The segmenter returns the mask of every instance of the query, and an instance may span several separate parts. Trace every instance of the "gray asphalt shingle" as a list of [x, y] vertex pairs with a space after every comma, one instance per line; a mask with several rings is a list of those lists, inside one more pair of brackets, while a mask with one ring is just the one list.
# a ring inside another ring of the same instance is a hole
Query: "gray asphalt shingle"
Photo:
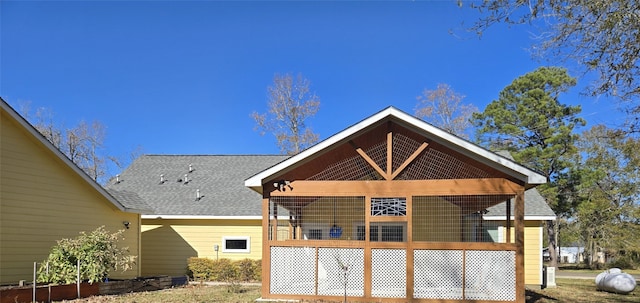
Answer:
[[[135, 160], [119, 177], [119, 183], [112, 179], [106, 187], [107, 191], [123, 204], [137, 206], [141, 209], [153, 209], [143, 214], [148, 215], [219, 216], [261, 216], [261, 195], [244, 186], [244, 180], [288, 158], [282, 155], [144, 155]], [[525, 191], [525, 215], [530, 216], [556, 216], [535, 188]], [[505, 203], [488, 208], [487, 216], [505, 216], [506, 212]], [[503, 156], [510, 158], [508, 154], [499, 153]], [[197, 199], [198, 189], [201, 199]], [[188, 171], [191, 164], [192, 172]]]
[[[261, 216], [260, 195], [252, 190], [244, 186], [244, 180], [254, 174], [280, 162], [288, 157], [279, 155], [146, 155], [138, 158], [119, 176], [119, 183], [112, 179], [106, 187], [113, 195], [130, 203], [144, 202], [152, 208], [153, 212], [143, 214], [152, 215], [191, 215], [214, 216]], [[201, 199], [197, 199], [198, 189]], [[188, 171], [191, 164], [192, 172]], [[160, 182], [162, 174], [164, 181]]]

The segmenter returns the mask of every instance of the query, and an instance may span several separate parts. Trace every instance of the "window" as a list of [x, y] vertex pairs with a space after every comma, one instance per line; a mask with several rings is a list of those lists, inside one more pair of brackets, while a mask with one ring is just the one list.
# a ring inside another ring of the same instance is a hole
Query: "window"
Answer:
[[222, 251], [225, 252], [246, 252], [246, 253], [250, 252], [250, 237], [244, 236], [239, 236], [235, 237], [223, 237], [223, 247]]
[[380, 241], [385, 242], [403, 242], [404, 240], [404, 226], [400, 225], [382, 225], [381, 227], [380, 225], [381, 231], [381, 236]]
[[[371, 242], [404, 242], [406, 238], [406, 223], [401, 223], [373, 222], [370, 226], [369, 236]], [[356, 234], [355, 237], [356, 240], [365, 241], [365, 227], [360, 222], [355, 229]]]
[[305, 222], [301, 224], [302, 230], [302, 239], [309, 240], [317, 240], [328, 239], [330, 238], [329, 233], [330, 227], [328, 223]]
[[321, 240], [323, 232], [322, 229], [310, 229], [308, 235], [308, 239], [313, 240]]

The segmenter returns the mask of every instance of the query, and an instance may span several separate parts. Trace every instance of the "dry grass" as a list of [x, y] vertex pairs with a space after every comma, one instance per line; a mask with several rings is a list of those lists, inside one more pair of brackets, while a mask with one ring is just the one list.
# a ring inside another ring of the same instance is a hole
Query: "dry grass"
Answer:
[[[145, 292], [114, 296], [101, 296], [62, 302], [85, 303], [148, 303], [163, 302], [167, 303], [198, 302], [251, 302], [260, 297], [260, 286], [242, 286], [239, 292], [233, 292], [226, 286], [192, 286], [149, 292]], [[595, 282], [590, 279], [557, 279], [558, 287], [534, 291], [526, 290], [527, 303], [587, 303], [591, 302], [598, 303], [640, 303], [640, 287], [628, 295], [621, 295], [595, 291]]]
[[251, 302], [260, 297], [260, 286], [241, 286], [236, 291], [232, 291], [228, 286], [210, 286], [190, 285], [185, 287], [146, 292], [133, 293], [121, 295], [99, 296], [61, 302], [76, 303], [153, 303], [161, 302], [165, 303], [200, 302]]
[[594, 279], [557, 279], [556, 283], [558, 287], [535, 291], [527, 290], [527, 303], [576, 303], [580, 302], [589, 303], [640, 303], [640, 289], [636, 288], [633, 292], [627, 295], [622, 295], [599, 291], [596, 290]]

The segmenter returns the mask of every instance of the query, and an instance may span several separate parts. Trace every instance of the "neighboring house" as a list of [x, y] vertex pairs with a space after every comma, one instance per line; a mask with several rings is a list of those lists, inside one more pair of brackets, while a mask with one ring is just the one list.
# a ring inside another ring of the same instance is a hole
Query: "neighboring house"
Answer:
[[[17, 283], [21, 280], [33, 280], [33, 262], [41, 262], [46, 259], [52, 246], [56, 245], [56, 241], [65, 238], [75, 238], [81, 231], [90, 232], [102, 225], [111, 232], [126, 228], [124, 222], [128, 223], [119, 246], [128, 246], [130, 254], [140, 256], [139, 222], [140, 218], [139, 212], [145, 208], [144, 204], [128, 204], [119, 202], [66, 157], [11, 107], [4, 100], [0, 99], [1, 118], [0, 135], [0, 285]], [[126, 272], [113, 272], [109, 276], [119, 278], [132, 278], [140, 275], [140, 265]]]
[[256, 202], [261, 196], [243, 185], [244, 179], [289, 157], [286, 156], [235, 155], [146, 155], [138, 158], [114, 180], [107, 185], [107, 189], [129, 194], [122, 199], [141, 199], [153, 209], [142, 215], [142, 275], [184, 275], [187, 270], [187, 261], [189, 257], [225, 258], [236, 260], [247, 258], [258, 259], [262, 258], [262, 223], [261, 206]]
[[[262, 298], [267, 299], [315, 299], [340, 300], [344, 294], [354, 301], [486, 301], [525, 302], [525, 191], [547, 181], [544, 176], [503, 157], [446, 132], [394, 108], [389, 107], [300, 153], [247, 179], [244, 184], [262, 195]], [[503, 216], [515, 218], [505, 223], [505, 234], [502, 242], [485, 242], [475, 216], [500, 204], [504, 205]]]
[[[564, 246], [559, 248], [559, 257], [558, 259], [559, 263], [572, 264], [585, 262], [585, 255], [583, 246]], [[595, 262], [604, 263], [603, 253], [598, 251], [596, 258], [594, 258]], [[550, 258], [548, 248], [544, 248], [542, 251], [543, 257], [547, 262]]]

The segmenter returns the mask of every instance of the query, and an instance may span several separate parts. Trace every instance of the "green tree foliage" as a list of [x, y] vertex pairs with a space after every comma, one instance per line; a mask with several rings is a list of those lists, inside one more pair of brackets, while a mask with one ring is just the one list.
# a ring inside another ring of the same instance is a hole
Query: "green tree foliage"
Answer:
[[590, 256], [594, 256], [596, 251], [606, 251], [609, 255], [613, 255], [618, 257], [631, 256], [640, 254], [640, 238], [636, 236], [640, 233], [640, 164], [640, 140], [626, 136], [622, 132], [606, 128], [602, 125], [598, 125], [583, 133], [579, 146], [583, 157], [579, 164], [581, 172], [581, 181], [578, 189], [583, 202], [578, 205], [576, 222]]
[[507, 150], [511, 152], [515, 160], [529, 167], [541, 172], [553, 182], [557, 181], [559, 174], [570, 166], [569, 157], [577, 150], [574, 143], [578, 136], [572, 133], [576, 127], [585, 125], [585, 121], [577, 116], [581, 111], [580, 106], [567, 106], [559, 102], [559, 95], [576, 84], [576, 80], [568, 75], [566, 69], [555, 67], [542, 67], [516, 79], [499, 93], [498, 99], [491, 102], [482, 113], [474, 113], [472, 119], [475, 126], [479, 142], [489, 146], [492, 150]]
[[54, 283], [65, 284], [74, 283], [77, 278], [77, 261], [80, 260], [80, 280], [87, 280], [91, 283], [104, 280], [111, 270], [122, 270], [123, 272], [132, 268], [135, 264], [136, 257], [129, 255], [127, 247], [119, 248], [116, 243], [124, 238], [122, 236], [124, 229], [114, 233], [109, 233], [102, 226], [88, 234], [81, 232], [79, 236], [73, 239], [62, 239], [57, 241], [57, 245], [53, 246], [47, 259], [42, 262], [43, 266], [38, 269], [38, 282], [45, 283]]
[[273, 81], [273, 85], [268, 87], [268, 112], [261, 114], [254, 112], [250, 115], [256, 122], [256, 129], [261, 130], [261, 134], [270, 133], [274, 134], [282, 154], [294, 155], [317, 142], [319, 137], [318, 134], [314, 133], [306, 124], [307, 120], [315, 115], [319, 109], [320, 103], [319, 97], [310, 91], [310, 82], [299, 73], [295, 78], [290, 74], [281, 75], [275, 74]]
[[[518, 1], [506, 0], [487, 0], [480, 2], [469, 2], [470, 6], [477, 9], [483, 16], [471, 28], [480, 34], [494, 24], [498, 23], [530, 25], [532, 32], [539, 31], [536, 35], [538, 54], [542, 57], [559, 59], [563, 61], [569, 60], [579, 64], [585, 72], [596, 72], [599, 76], [590, 88], [590, 93], [594, 96], [605, 94], [622, 98], [624, 106], [629, 114], [629, 126], [632, 131], [640, 131], [640, 120], [634, 118], [640, 113], [640, 80], [640, 3], [636, 0], [618, 0], [596, 1], [568, 0], [559, 1], [551, 0]], [[459, 1], [460, 6], [464, 3]]]
[[415, 110], [415, 116], [424, 120], [452, 134], [468, 139], [469, 137], [467, 132], [472, 126], [469, 120], [474, 112], [477, 112], [477, 108], [470, 104], [466, 104], [462, 103], [465, 96], [456, 92], [447, 84], [438, 84], [436, 89], [432, 90], [428, 89], [423, 90], [422, 94], [417, 97], [418, 103]]
[[[560, 216], [570, 211], [564, 202], [568, 200], [558, 198], [558, 194], [574, 182], [567, 182], [566, 175], [571, 172], [572, 158], [577, 151], [575, 144], [578, 136], [572, 132], [577, 127], [585, 125], [585, 121], [577, 116], [582, 109], [578, 106], [568, 106], [559, 102], [559, 95], [576, 84], [576, 80], [569, 75], [565, 69], [556, 67], [541, 67], [516, 79], [499, 93], [498, 99], [491, 102], [482, 113], [473, 114], [472, 121], [476, 127], [477, 141], [493, 150], [508, 150], [517, 162], [539, 171], [548, 178], [549, 182], [539, 187], [541, 193], [554, 211]], [[549, 247], [554, 259], [555, 256], [555, 229], [548, 223]]]

